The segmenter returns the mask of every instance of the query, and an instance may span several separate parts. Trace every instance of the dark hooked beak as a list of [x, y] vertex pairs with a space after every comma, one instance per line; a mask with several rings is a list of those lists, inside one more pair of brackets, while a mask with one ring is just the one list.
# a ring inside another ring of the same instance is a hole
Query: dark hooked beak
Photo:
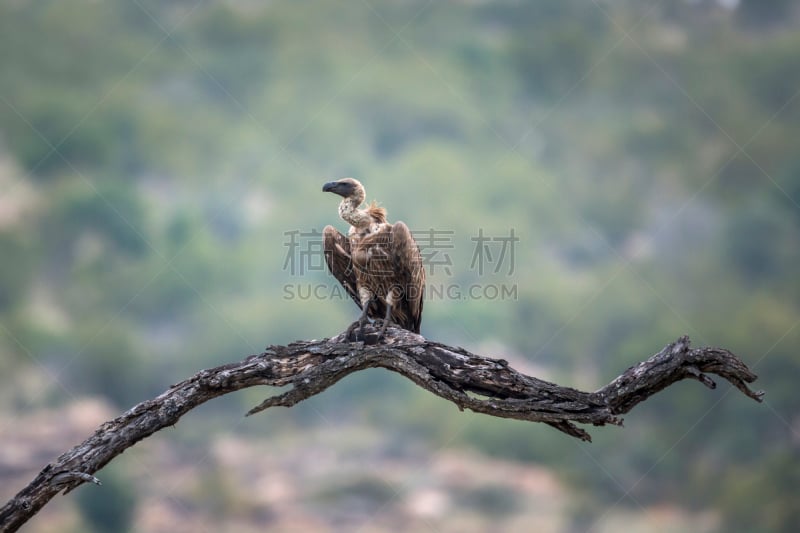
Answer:
[[349, 198], [354, 192], [357, 186], [350, 180], [344, 179], [325, 183], [322, 188], [323, 192], [331, 192], [345, 198]]

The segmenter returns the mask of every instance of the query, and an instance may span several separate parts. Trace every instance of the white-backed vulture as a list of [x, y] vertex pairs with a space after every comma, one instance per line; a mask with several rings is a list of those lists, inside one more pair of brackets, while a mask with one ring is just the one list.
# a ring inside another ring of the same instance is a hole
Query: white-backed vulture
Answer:
[[368, 318], [383, 320], [378, 339], [382, 338], [389, 321], [416, 334], [420, 331], [425, 281], [425, 274], [419, 249], [408, 227], [401, 221], [391, 224], [387, 222], [385, 209], [373, 203], [363, 209], [359, 208], [366, 196], [364, 188], [360, 182], [350, 177], [324, 184], [322, 192], [331, 192], [343, 197], [338, 209], [340, 217], [351, 225], [347, 237], [328, 224], [323, 231], [323, 247], [328, 268], [362, 310], [359, 320], [348, 329], [349, 336], [356, 325], [360, 325], [363, 339], [363, 327]]

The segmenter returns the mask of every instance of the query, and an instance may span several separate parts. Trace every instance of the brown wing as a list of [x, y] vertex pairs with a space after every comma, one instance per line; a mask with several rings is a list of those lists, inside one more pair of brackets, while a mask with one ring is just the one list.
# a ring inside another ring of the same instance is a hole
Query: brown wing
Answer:
[[425, 274], [419, 249], [409, 229], [401, 220], [392, 225], [391, 234], [391, 253], [395, 280], [394, 285], [400, 289], [400, 297], [393, 307], [392, 319], [402, 327], [419, 334], [421, 322], [424, 298]]
[[[323, 247], [326, 263], [330, 272], [340, 283], [345, 290], [361, 310], [362, 306], [358, 293], [358, 283], [351, 255], [351, 248], [349, 239], [330, 225], [323, 229]], [[372, 318], [383, 318], [385, 311], [384, 302], [374, 301], [370, 305], [368, 316]]]

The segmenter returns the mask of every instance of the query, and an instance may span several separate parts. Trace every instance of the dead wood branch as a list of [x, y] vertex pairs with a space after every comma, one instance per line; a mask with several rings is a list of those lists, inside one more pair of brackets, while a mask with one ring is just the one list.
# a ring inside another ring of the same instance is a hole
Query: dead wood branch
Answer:
[[29, 484], [0, 509], [0, 531], [15, 531], [34, 515], [60, 491], [68, 492], [85, 482], [100, 482], [92, 475], [115, 457], [139, 441], [166, 427], [175, 425], [184, 414], [206, 401], [231, 392], [258, 385], [291, 386], [290, 390], [267, 399], [248, 413], [253, 414], [274, 406], [289, 407], [323, 391], [347, 375], [367, 368], [382, 367], [405, 376], [421, 387], [465, 409], [494, 416], [546, 423], [572, 436], [589, 442], [590, 435], [576, 424], [621, 425], [621, 415], [659, 391], [679, 380], [692, 378], [713, 389], [716, 385], [707, 374], [715, 374], [728, 380], [747, 396], [761, 402], [762, 392], [753, 392], [747, 385], [757, 378], [732, 352], [717, 348], [690, 348], [688, 337], [682, 337], [645, 361], [628, 369], [620, 376], [598, 391], [585, 392], [551, 383], [516, 372], [506, 361], [473, 354], [463, 349], [436, 343], [402, 329], [388, 328], [385, 342], [374, 345], [345, 342], [342, 335], [331, 339], [294, 342], [286, 346], [270, 346], [262, 354], [203, 371], [171, 387], [156, 398], [140, 403], [117, 418], [101, 425], [91, 437], [48, 464]]

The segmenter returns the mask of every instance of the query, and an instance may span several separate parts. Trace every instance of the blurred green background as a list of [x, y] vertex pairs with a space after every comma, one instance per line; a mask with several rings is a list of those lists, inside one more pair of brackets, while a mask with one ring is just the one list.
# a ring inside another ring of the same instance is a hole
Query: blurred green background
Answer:
[[346, 230], [322, 182], [348, 175], [359, 178], [394, 220], [405, 220], [426, 248], [430, 287], [421, 333], [430, 338], [508, 359], [516, 369], [591, 391], [684, 333], [697, 345], [729, 347], [754, 369], [767, 396], [763, 405], [745, 398], [724, 382], [714, 391], [682, 381], [634, 410], [623, 428], [593, 428], [594, 444], [582, 444], [547, 427], [463, 413], [387, 371], [363, 371], [300, 406], [244, 419], [241, 415], [270, 391], [248, 390], [192, 411], [180, 424], [141, 443], [98, 474], [107, 483], [60, 497], [25, 527], [27, 531], [622, 531], [794, 531], [800, 521], [800, 277], [800, 7], [790, 0], [600, 1], [304, 1], [0, 0], [0, 498], [9, 498], [52, 458], [89, 435], [96, 425], [199, 370], [259, 353], [265, 345], [335, 335], [358, 315], [320, 265], [313, 233], [329, 223]]

